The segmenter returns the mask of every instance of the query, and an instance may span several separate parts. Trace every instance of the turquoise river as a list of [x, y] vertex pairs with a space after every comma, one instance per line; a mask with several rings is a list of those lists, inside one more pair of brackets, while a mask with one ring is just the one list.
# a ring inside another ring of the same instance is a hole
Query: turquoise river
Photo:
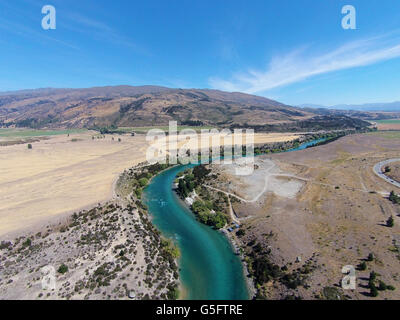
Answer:
[[[162, 172], [151, 180], [144, 193], [144, 201], [148, 208], [154, 224], [164, 236], [173, 239], [180, 249], [181, 255], [179, 260], [180, 278], [183, 288], [183, 298], [198, 300], [241, 300], [248, 299], [249, 295], [241, 261], [239, 257], [235, 255], [232, 246], [224, 234], [198, 222], [193, 214], [172, 189], [173, 183], [178, 173], [195, 165], [186, 165], [184, 166], [177, 166]], [[287, 151], [294, 151], [304, 149], [324, 140], [321, 139], [304, 143], [299, 147]]]

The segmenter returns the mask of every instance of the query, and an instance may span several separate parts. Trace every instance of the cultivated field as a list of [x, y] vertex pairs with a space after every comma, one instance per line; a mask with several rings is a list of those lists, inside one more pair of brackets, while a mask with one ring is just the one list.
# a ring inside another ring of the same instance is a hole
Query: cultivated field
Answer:
[[392, 119], [390, 120], [378, 120], [376, 121], [378, 129], [381, 130], [400, 130], [400, 119]]

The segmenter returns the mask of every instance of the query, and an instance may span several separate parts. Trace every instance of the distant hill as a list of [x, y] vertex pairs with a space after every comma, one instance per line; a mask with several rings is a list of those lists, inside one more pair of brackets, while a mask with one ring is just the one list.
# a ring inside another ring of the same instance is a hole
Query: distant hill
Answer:
[[369, 112], [400, 112], [400, 101], [395, 102], [387, 103], [370, 103], [357, 105], [349, 104], [345, 104], [330, 106], [325, 106], [313, 104], [303, 104], [298, 107], [305, 108], [312, 108], [321, 109], [319, 108], [338, 110], [358, 111]]
[[346, 116], [355, 118], [369, 121], [382, 120], [389, 119], [400, 118], [400, 111], [395, 112], [383, 111], [362, 111], [342, 109], [333, 109], [326, 107], [322, 107], [315, 105], [306, 105], [308, 106], [299, 107], [299, 109], [305, 111], [325, 116]]
[[[42, 128], [70, 128], [119, 126], [120, 127], [165, 125], [172, 120], [176, 120], [179, 124], [195, 126], [208, 125], [223, 127], [248, 127], [269, 128], [273, 131], [275, 127], [290, 128], [296, 128], [298, 123], [303, 128], [313, 128], [312, 123], [318, 122], [319, 127], [323, 121], [331, 121], [334, 127], [339, 120], [330, 115], [324, 119], [319, 113], [292, 107], [267, 98], [236, 92], [231, 93], [216, 90], [200, 89], [174, 89], [156, 86], [117, 86], [113, 87], [99, 87], [83, 89], [55, 89], [49, 88], [0, 93], [0, 125], [7, 126]], [[352, 126], [352, 121], [345, 121], [345, 127]], [[362, 126], [368, 124], [356, 123]]]

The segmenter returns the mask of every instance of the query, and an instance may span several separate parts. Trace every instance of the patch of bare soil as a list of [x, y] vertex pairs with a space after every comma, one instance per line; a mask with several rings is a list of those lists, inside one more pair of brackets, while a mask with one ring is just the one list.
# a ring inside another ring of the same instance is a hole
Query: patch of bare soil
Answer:
[[[300, 151], [263, 156], [260, 163], [267, 159], [275, 163], [280, 174], [287, 174], [286, 180], [299, 180], [302, 184], [294, 198], [269, 188], [256, 202], [249, 202], [236, 200], [233, 207], [242, 224], [240, 232], [235, 235], [246, 255], [250, 271], [258, 285], [258, 298], [280, 299], [285, 298], [324, 299], [373, 299], [368, 282], [371, 271], [379, 274], [372, 283], [383, 290], [378, 290], [378, 299], [400, 299], [400, 207], [389, 201], [386, 197], [391, 188], [373, 173], [372, 168], [377, 162], [398, 156], [400, 149], [400, 141], [372, 135], [360, 134], [345, 137], [325, 145]], [[356, 269], [357, 285], [356, 290], [345, 290], [341, 288], [342, 268], [347, 265], [352, 265]], [[217, 182], [221, 188], [229, 186], [230, 190], [235, 190], [236, 179], [220, 174], [221, 181]], [[389, 228], [386, 221], [393, 216], [394, 226]], [[268, 174], [261, 170], [254, 170], [265, 178]], [[239, 184], [237, 190], [241, 189], [245, 186]]]

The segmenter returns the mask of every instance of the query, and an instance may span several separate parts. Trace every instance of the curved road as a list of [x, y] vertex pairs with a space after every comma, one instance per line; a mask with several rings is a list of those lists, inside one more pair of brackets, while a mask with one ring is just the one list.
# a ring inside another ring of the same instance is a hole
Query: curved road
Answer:
[[376, 164], [373, 168], [374, 173], [378, 176], [383, 179], [387, 182], [399, 188], [400, 188], [400, 183], [396, 181], [385, 175], [382, 171], [382, 167], [383, 167], [390, 163], [396, 162], [400, 162], [400, 158], [395, 158], [397, 159], [391, 159], [380, 162]]

